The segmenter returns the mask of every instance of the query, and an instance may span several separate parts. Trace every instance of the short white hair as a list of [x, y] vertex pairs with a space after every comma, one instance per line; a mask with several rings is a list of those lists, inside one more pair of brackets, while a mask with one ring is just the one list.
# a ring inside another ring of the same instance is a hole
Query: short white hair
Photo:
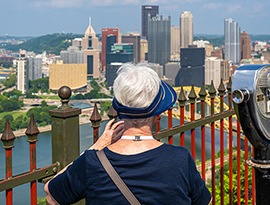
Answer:
[[140, 63], [136, 65], [131, 63], [126, 63], [120, 67], [117, 72], [118, 75], [114, 82], [113, 87], [114, 95], [118, 102], [125, 106], [129, 107], [138, 108], [143, 108], [147, 107], [152, 103], [158, 92], [161, 82], [156, 72], [152, 69], [145, 63]]

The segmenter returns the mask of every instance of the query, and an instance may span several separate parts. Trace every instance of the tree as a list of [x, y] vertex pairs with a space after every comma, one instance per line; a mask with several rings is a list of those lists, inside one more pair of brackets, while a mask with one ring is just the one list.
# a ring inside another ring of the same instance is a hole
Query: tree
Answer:
[[12, 115], [8, 114], [4, 116], [3, 119], [8, 119], [11, 124], [14, 119]]
[[16, 80], [16, 74], [10, 74], [8, 77], [8, 78], [3, 81], [3, 85], [7, 88], [9, 88], [15, 85], [16, 83], [17, 78]]
[[4, 111], [12, 111], [13, 110], [13, 106], [11, 102], [7, 99], [6, 99], [2, 101], [1, 104], [3, 108]]
[[41, 107], [46, 107], [47, 105], [46, 101], [43, 100], [41, 103]]

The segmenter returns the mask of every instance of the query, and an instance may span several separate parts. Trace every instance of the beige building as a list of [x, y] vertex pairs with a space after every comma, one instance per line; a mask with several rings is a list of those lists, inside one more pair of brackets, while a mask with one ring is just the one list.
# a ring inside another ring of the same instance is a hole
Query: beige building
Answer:
[[185, 11], [181, 13], [180, 18], [180, 47], [183, 48], [188, 48], [189, 45], [193, 45], [193, 16], [190, 11]]
[[171, 59], [180, 59], [180, 27], [177, 27], [171, 26]]
[[61, 64], [61, 62], [58, 62], [58, 64], [51, 64], [50, 66], [49, 85], [49, 89], [54, 90], [59, 90], [60, 87], [65, 85], [70, 87], [72, 90], [76, 90], [87, 86], [87, 64]]
[[230, 72], [230, 68], [228, 60], [223, 60], [216, 57], [207, 57], [205, 60], [205, 83], [206, 85], [210, 85], [211, 84], [211, 80], [213, 80], [213, 81], [215, 88], [219, 88], [221, 77], [225, 83], [227, 81], [229, 80]]
[[141, 39], [140, 42], [140, 61], [145, 61], [145, 54], [148, 53], [148, 41], [145, 39]]
[[116, 29], [118, 29], [118, 43], [121, 44], [122, 42], [122, 32], [117, 24]]
[[207, 56], [211, 56], [211, 52], [213, 51], [213, 45], [209, 43], [210, 44], [206, 44], [205, 47], [205, 55]]
[[85, 33], [85, 35], [82, 39], [82, 51], [84, 51], [84, 63], [88, 64], [87, 65], [87, 81], [88, 81], [94, 78], [99, 78], [99, 56], [98, 43], [98, 39], [94, 30], [91, 25], [90, 23]]
[[245, 31], [240, 34], [240, 45], [241, 59], [250, 59], [251, 57], [251, 50], [250, 37]]
[[230, 77], [232, 73], [231, 72], [229, 62], [230, 61], [226, 60], [221, 59], [221, 66], [219, 67], [221, 67], [220, 71], [221, 69], [220, 75], [222, 76], [219, 76], [223, 79], [224, 83], [229, 81], [229, 77]]

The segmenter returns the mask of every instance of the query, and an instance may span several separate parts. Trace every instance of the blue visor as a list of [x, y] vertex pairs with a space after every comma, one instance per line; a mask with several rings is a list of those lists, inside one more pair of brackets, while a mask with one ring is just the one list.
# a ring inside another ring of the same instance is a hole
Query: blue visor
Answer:
[[161, 81], [161, 83], [158, 94], [157, 95], [153, 101], [148, 107], [144, 108], [133, 108], [125, 106], [119, 103], [116, 98], [114, 98], [112, 103], [113, 107], [117, 112], [120, 119], [133, 119], [146, 118], [158, 115], [164, 112], [174, 105], [175, 102], [177, 98], [176, 92], [175, 91], [170, 85], [165, 82]]

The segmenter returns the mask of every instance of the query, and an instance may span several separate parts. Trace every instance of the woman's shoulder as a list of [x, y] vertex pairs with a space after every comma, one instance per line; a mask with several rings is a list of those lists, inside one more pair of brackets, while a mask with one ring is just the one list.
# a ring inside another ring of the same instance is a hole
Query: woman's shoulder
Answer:
[[181, 146], [177, 146], [168, 144], [164, 144], [166, 151], [167, 152], [174, 152], [180, 154], [189, 154], [189, 150], [186, 148]]

